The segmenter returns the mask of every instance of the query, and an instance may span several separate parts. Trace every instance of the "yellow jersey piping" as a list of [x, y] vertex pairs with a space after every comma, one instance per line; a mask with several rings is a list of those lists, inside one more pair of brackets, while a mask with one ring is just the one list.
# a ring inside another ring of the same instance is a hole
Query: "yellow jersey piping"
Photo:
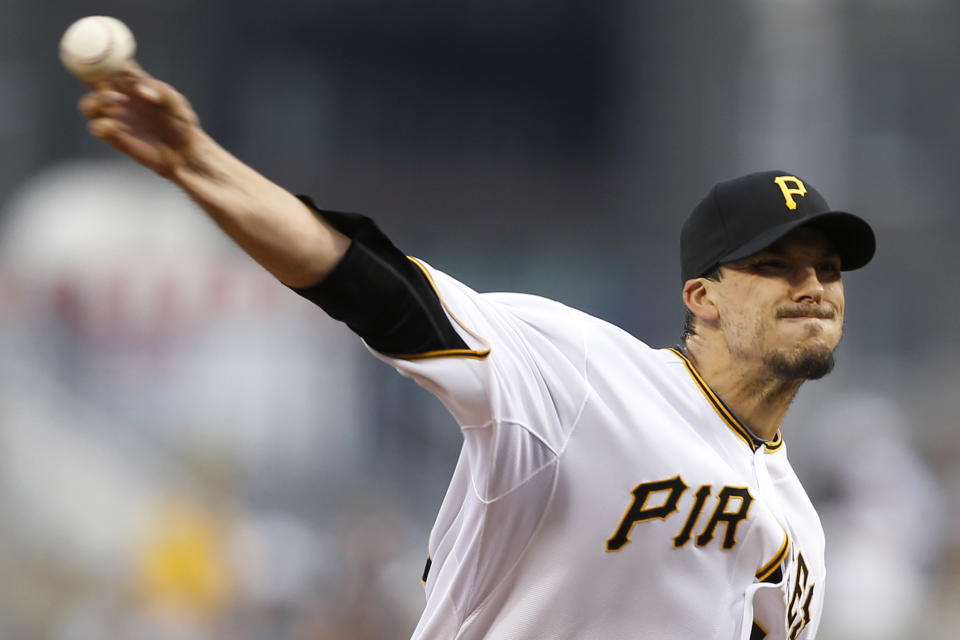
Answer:
[[[759, 636], [760, 640], [767, 637], [768, 633], [766, 629], [754, 618], [753, 623], [755, 628], [753, 631], [759, 630], [763, 635]], [[754, 637], [752, 632], [751, 639]]]
[[771, 560], [760, 568], [756, 574], [757, 580], [762, 582], [772, 575], [785, 559], [790, 549], [790, 540], [785, 532], [783, 542], [780, 548]]
[[[689, 358], [678, 349], [674, 348], [666, 349], [675, 354], [684, 364], [692, 378], [718, 414], [737, 436], [742, 440], [754, 451], [759, 447], [752, 434], [726, 406], [703, 379]], [[767, 452], [775, 451], [781, 447], [783, 441], [779, 430], [770, 442], [762, 441], [763, 446]]]

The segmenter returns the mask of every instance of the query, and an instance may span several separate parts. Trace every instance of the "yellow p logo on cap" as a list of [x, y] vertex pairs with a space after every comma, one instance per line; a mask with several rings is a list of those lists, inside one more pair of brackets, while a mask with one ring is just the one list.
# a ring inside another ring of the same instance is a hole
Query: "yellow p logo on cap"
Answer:
[[[801, 197], [806, 195], [807, 190], [803, 182], [794, 176], [779, 176], [774, 178], [774, 182], [778, 185], [784, 197], [787, 208], [793, 210], [797, 210], [797, 204], [793, 197], [795, 195]], [[794, 186], [788, 186], [788, 183], [792, 183]]]

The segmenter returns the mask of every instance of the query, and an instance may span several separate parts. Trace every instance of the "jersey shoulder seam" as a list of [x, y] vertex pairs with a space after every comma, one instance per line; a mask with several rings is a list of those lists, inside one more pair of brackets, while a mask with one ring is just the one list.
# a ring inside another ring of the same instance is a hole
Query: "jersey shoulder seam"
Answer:
[[[469, 625], [479, 614], [515, 571], [525, 556], [533, 542], [539, 534], [556, 491], [559, 468], [554, 476], [549, 495], [544, 508], [533, 531], [530, 535], [522, 551], [510, 568], [504, 575], [497, 584], [492, 587], [487, 595], [459, 622], [455, 638], [459, 638]], [[560, 465], [560, 455], [550, 464]], [[540, 473], [548, 464], [536, 472]]]
[[491, 505], [499, 501], [508, 496], [530, 482], [534, 478], [540, 474], [545, 469], [558, 463], [560, 455], [550, 449], [551, 453], [555, 456], [535, 469], [523, 480], [497, 496], [490, 498], [485, 498], [481, 496], [471, 476], [471, 485], [476, 499], [484, 505]]
[[563, 455], [575, 431], [579, 424], [593, 390], [589, 372], [589, 356], [588, 329], [584, 324], [582, 316], [579, 321], [583, 358], [581, 372], [580, 371], [583, 382], [583, 394], [576, 414], [571, 424], [569, 429], [566, 433], [562, 444], [557, 452], [558, 458]]

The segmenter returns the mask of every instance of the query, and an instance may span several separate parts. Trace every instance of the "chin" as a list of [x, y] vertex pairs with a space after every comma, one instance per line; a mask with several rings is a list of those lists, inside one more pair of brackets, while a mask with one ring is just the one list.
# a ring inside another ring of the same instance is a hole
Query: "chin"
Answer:
[[834, 350], [824, 345], [810, 347], [788, 352], [776, 352], [769, 354], [765, 360], [767, 365], [774, 376], [788, 380], [816, 380], [822, 378], [831, 372], [835, 365]]

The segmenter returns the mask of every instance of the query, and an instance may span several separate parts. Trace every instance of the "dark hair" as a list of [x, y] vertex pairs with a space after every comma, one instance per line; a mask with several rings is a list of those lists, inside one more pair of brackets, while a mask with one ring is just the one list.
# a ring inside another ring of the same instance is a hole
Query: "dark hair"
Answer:
[[[685, 311], [681, 339], [681, 344], [684, 345], [689, 337], [695, 335], [695, 323], [696, 317], [689, 309], [685, 307]], [[699, 277], [718, 282], [721, 278], [721, 265], [716, 265]]]

